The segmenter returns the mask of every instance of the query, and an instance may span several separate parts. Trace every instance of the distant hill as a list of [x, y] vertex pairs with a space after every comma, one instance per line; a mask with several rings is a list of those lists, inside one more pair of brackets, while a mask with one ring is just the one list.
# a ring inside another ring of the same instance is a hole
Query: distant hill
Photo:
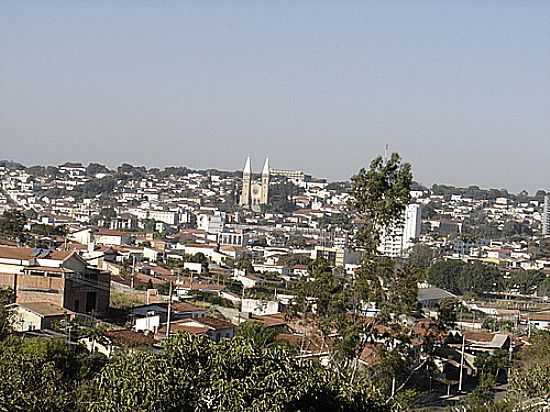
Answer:
[[25, 166], [19, 163], [13, 161], [7, 160], [0, 160], [0, 167], [4, 167], [10, 169], [25, 169]]

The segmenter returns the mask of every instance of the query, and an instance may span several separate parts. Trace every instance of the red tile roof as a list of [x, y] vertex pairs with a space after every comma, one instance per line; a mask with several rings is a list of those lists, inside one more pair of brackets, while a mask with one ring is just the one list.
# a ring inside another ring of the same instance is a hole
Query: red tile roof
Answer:
[[[33, 258], [33, 248], [21, 247], [0, 246], [0, 258], [12, 259], [23, 260], [29, 260]], [[69, 257], [74, 251], [62, 251], [54, 250], [46, 257], [41, 259], [61, 260], [62, 261]]]

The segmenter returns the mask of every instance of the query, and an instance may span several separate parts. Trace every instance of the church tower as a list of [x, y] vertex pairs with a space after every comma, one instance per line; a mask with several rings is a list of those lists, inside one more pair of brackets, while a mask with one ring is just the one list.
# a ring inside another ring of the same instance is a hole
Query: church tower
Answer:
[[264, 205], [268, 204], [269, 193], [270, 173], [269, 162], [269, 158], [266, 158], [262, 173], [261, 180], [261, 204], [265, 204]]
[[240, 201], [240, 205], [248, 207], [251, 205], [251, 195], [252, 173], [251, 166], [250, 157], [247, 158], [244, 169], [243, 168], [242, 191]]

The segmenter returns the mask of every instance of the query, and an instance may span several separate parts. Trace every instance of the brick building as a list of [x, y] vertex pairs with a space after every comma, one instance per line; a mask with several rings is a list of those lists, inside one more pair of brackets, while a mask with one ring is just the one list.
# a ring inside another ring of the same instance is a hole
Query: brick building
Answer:
[[15, 291], [17, 303], [49, 302], [71, 311], [83, 313], [103, 313], [108, 310], [110, 297], [110, 273], [90, 266], [87, 262], [74, 251], [63, 251], [14, 247], [0, 246], [0, 288], [9, 287]]

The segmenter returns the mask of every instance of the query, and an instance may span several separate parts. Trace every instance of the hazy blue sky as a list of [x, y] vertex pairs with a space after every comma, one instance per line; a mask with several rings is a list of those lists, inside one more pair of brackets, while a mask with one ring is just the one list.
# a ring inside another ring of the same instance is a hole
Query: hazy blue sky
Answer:
[[428, 0], [329, 1], [315, 0], [153, 1], [3, 0], [0, 5], [0, 156], [28, 164], [54, 164], [69, 160], [104, 162], [111, 166], [126, 162], [151, 166], [184, 165], [195, 167], [242, 168], [246, 154], [252, 155], [254, 170], [260, 170], [265, 156], [269, 154], [273, 168], [301, 168], [316, 175], [336, 179], [347, 178], [383, 150], [385, 143], [412, 163], [416, 179], [426, 184], [436, 182], [521, 189], [550, 188], [550, 0]]

